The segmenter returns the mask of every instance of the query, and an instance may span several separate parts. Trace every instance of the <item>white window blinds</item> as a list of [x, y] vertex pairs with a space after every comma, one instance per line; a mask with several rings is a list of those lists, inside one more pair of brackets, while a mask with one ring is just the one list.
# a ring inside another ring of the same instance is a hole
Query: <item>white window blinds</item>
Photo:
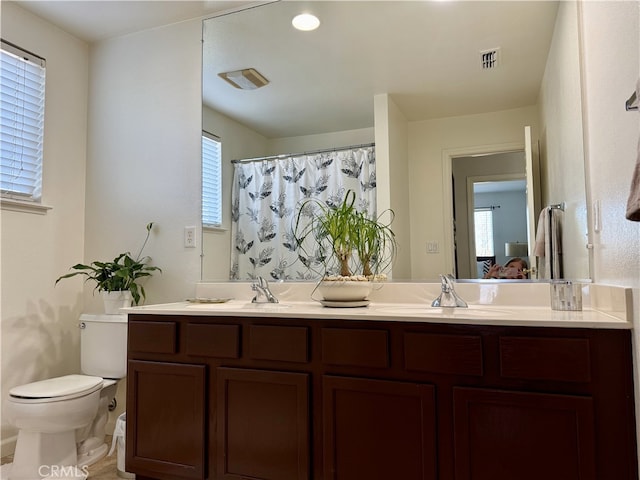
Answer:
[[493, 211], [490, 209], [477, 209], [474, 213], [475, 244], [477, 257], [491, 257], [495, 255], [494, 250], [493, 227]]
[[221, 143], [220, 139], [204, 131], [202, 137], [202, 222], [204, 226], [210, 226], [217, 227], [222, 225], [222, 198], [221, 167]]
[[6, 42], [2, 41], [0, 53], [0, 180], [2, 196], [26, 201], [41, 202], [43, 147], [45, 80], [45, 61], [38, 57]]

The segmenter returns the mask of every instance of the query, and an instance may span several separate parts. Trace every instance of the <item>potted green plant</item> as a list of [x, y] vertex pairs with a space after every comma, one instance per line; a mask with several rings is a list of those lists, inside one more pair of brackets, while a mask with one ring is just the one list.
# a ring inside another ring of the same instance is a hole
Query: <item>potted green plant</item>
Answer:
[[[356, 194], [349, 189], [339, 205], [334, 205], [315, 199], [304, 200], [300, 205], [296, 216], [293, 235], [297, 246], [303, 257], [316, 259], [322, 281], [319, 287], [326, 300], [363, 300], [370, 293], [371, 282], [386, 279], [386, 272], [395, 257], [397, 245], [395, 236], [390, 226], [393, 219], [393, 212], [389, 210], [389, 222], [384, 222], [381, 215], [373, 219], [365, 212], [360, 212], [355, 208]], [[309, 267], [313, 269], [313, 263], [307, 262]]]
[[118, 313], [119, 307], [130, 306], [132, 301], [136, 305], [147, 297], [143, 285], [138, 282], [142, 279], [151, 276], [154, 271], [162, 272], [159, 267], [149, 265], [150, 257], [141, 255], [150, 236], [153, 225], [153, 221], [146, 226], [147, 234], [144, 242], [138, 254], [134, 257], [128, 252], [119, 254], [111, 261], [95, 261], [89, 264], [76, 264], [70, 268], [76, 271], [61, 276], [56, 280], [56, 284], [63, 279], [81, 275], [86, 277], [85, 281], [95, 281], [95, 290], [103, 293], [106, 313]]

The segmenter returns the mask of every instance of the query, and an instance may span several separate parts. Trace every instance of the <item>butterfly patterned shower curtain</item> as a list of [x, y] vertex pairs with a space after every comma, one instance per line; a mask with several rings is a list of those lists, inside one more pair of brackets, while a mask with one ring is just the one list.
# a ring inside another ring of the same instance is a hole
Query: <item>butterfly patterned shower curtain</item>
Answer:
[[320, 276], [308, 267], [314, 262], [314, 258], [306, 258], [296, 251], [292, 233], [298, 208], [304, 200], [314, 198], [329, 204], [340, 204], [348, 190], [356, 191], [358, 211], [365, 211], [372, 217], [376, 216], [375, 146], [360, 147], [266, 159], [234, 162], [234, 176], [232, 192], [232, 222], [231, 227], [232, 249], [230, 279], [235, 280], [252, 280], [260, 276], [270, 280], [312, 280]]

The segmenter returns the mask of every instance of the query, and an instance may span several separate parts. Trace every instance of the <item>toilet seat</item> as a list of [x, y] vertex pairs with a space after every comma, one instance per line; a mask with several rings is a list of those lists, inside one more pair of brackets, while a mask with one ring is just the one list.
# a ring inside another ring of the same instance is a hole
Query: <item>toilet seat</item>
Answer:
[[11, 401], [19, 403], [47, 403], [67, 400], [85, 396], [103, 388], [103, 378], [94, 376], [82, 375], [73, 374], [30, 383], [12, 388], [9, 392]]

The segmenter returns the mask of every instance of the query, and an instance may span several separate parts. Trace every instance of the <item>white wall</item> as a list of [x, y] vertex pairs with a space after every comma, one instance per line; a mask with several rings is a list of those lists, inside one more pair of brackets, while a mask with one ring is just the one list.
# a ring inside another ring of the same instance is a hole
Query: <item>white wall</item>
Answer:
[[587, 249], [587, 212], [586, 208], [582, 112], [577, 2], [560, 2], [554, 32], [538, 102], [540, 110], [540, 156], [542, 195], [542, 205], [565, 203], [565, 209], [563, 217], [563, 245], [564, 277], [573, 279], [588, 278], [589, 253]]
[[639, 36], [640, 2], [611, 1], [607, 2], [586, 2], [582, 4], [583, 16], [584, 66], [586, 107], [587, 145], [587, 159], [591, 202], [600, 202], [602, 225], [601, 230], [594, 235], [594, 275], [597, 282], [640, 288], [640, 223], [627, 221], [624, 216], [633, 168], [637, 158], [640, 118], [637, 112], [627, 112], [624, 107], [625, 101], [633, 92], [640, 73], [640, 41]]
[[[85, 260], [110, 259], [120, 252], [131, 251], [135, 256], [144, 239], [146, 223], [153, 221], [156, 225], [145, 251], [164, 272], [155, 275], [146, 283], [147, 303], [178, 301], [194, 295], [196, 281], [200, 279], [200, 248], [184, 248], [184, 226], [199, 226], [201, 206], [201, 19], [196, 19], [99, 42], [91, 48], [86, 211]], [[102, 308], [99, 299], [87, 290], [85, 294], [86, 308], [98, 311]]]
[[[443, 159], [447, 152], [460, 151], [460, 156], [471, 152], [467, 149], [478, 147], [478, 152], [488, 145], [494, 146], [516, 144], [524, 149], [524, 126], [531, 125], [535, 136], [537, 128], [537, 108], [534, 106], [486, 114], [444, 118], [410, 123], [408, 132], [409, 142], [409, 186], [411, 210], [411, 240], [412, 278], [423, 280], [437, 280], [439, 273], [453, 273], [452, 266], [450, 215], [450, 208], [443, 200], [445, 196], [445, 181], [451, 181], [443, 179]], [[426, 242], [437, 242], [439, 246], [439, 253], [427, 254]]]
[[[2, 2], [2, 38], [46, 58], [46, 83], [43, 185], [43, 202], [53, 208], [44, 215], [1, 210], [1, 345], [1, 399], [5, 400], [11, 387], [52, 376], [76, 372], [79, 368], [79, 338], [78, 319], [83, 307], [81, 280], [67, 280], [54, 287], [55, 279], [66, 272], [70, 266], [83, 260], [84, 240], [86, 135], [88, 62], [89, 52], [87, 45], [9, 2]], [[7, 424], [2, 400], [2, 456], [11, 452], [16, 431]]]

